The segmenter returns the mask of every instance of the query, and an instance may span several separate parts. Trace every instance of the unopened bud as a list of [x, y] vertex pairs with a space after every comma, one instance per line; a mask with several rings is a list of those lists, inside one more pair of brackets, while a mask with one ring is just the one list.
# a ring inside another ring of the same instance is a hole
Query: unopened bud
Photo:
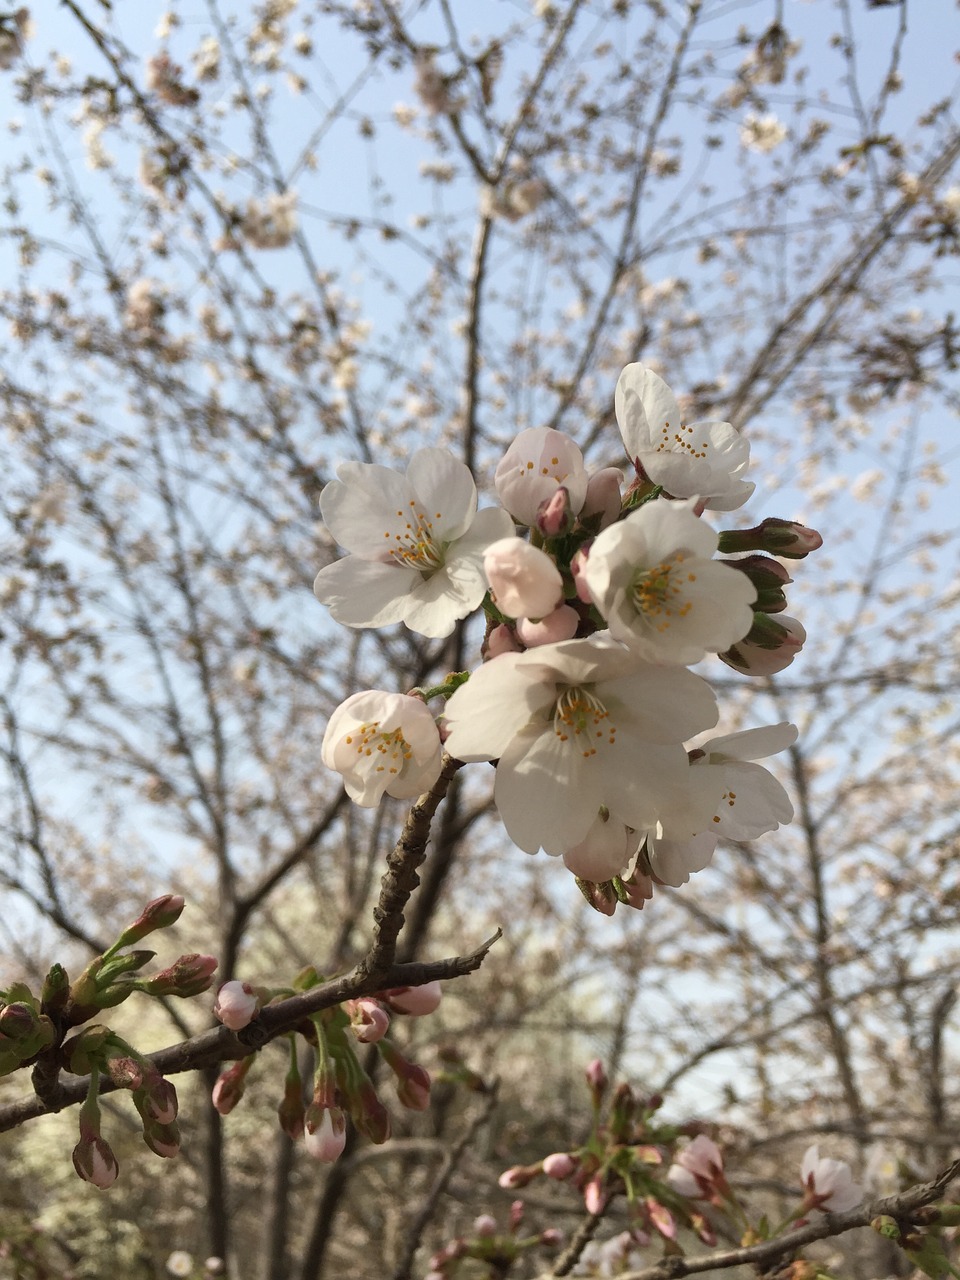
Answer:
[[790, 665], [806, 641], [806, 632], [799, 621], [784, 614], [775, 619], [763, 613], [755, 613], [753, 626], [745, 638], [719, 656], [727, 665], [744, 674], [755, 676], [765, 676], [775, 674]]
[[564, 1235], [561, 1230], [554, 1228], [548, 1228], [541, 1232], [539, 1239], [539, 1243], [544, 1247], [553, 1248], [560, 1247], [564, 1241]]
[[220, 986], [213, 1008], [213, 1013], [229, 1030], [238, 1031], [250, 1024], [259, 1007], [259, 999], [250, 984], [231, 979]]
[[531, 1166], [513, 1166], [502, 1173], [498, 1179], [498, 1185], [504, 1189], [519, 1189], [526, 1186], [538, 1177], [541, 1171], [541, 1165], [533, 1165]]
[[178, 920], [184, 908], [184, 899], [181, 895], [166, 894], [150, 902], [135, 921], [122, 932], [113, 949], [129, 946], [155, 931], [169, 927]]
[[140, 988], [152, 995], [159, 996], [169, 995], [187, 998], [203, 993], [210, 988], [218, 962], [215, 957], [195, 953], [181, 956], [169, 967], [140, 984]]
[[768, 517], [757, 526], [746, 530], [726, 530], [719, 533], [719, 550], [721, 554], [743, 551], [761, 551], [782, 557], [799, 559], [820, 548], [823, 541], [819, 533], [798, 523], [775, 517]]
[[593, 598], [586, 580], [586, 567], [589, 557], [589, 547], [581, 546], [574, 555], [570, 564], [570, 570], [578, 598], [587, 605], [593, 605]]
[[176, 1119], [178, 1112], [178, 1099], [174, 1085], [155, 1071], [146, 1075], [144, 1085], [133, 1091], [133, 1100], [144, 1122], [168, 1127]]
[[556, 489], [552, 495], [540, 503], [537, 514], [536, 526], [544, 537], [555, 537], [568, 533], [573, 526], [574, 518], [570, 505], [569, 493], [566, 487], [561, 485]]
[[475, 1219], [473, 1225], [473, 1231], [475, 1235], [488, 1238], [496, 1235], [498, 1230], [498, 1225], [495, 1218], [489, 1214], [482, 1214]]
[[74, 1167], [80, 1178], [102, 1189], [110, 1188], [116, 1180], [119, 1172], [118, 1163], [110, 1146], [99, 1134], [82, 1132], [80, 1140], [72, 1153]]
[[522, 618], [516, 623], [516, 632], [522, 642], [529, 648], [571, 639], [575, 636], [580, 622], [580, 616], [575, 609], [568, 605], [562, 604], [546, 616], [538, 620]]
[[647, 1213], [650, 1221], [662, 1237], [668, 1240], [675, 1240], [677, 1235], [677, 1224], [670, 1210], [665, 1207], [652, 1197], [646, 1197], [646, 1204]]
[[590, 1215], [596, 1216], [602, 1214], [607, 1202], [607, 1196], [602, 1183], [598, 1177], [593, 1177], [586, 1185], [583, 1192], [585, 1208]]
[[753, 607], [756, 611], [769, 614], [782, 612], [787, 604], [784, 587], [793, 581], [785, 567], [776, 560], [760, 555], [751, 555], [736, 559], [723, 560], [719, 562], [744, 574], [755, 586], [757, 594]]
[[507, 653], [522, 652], [522, 646], [517, 640], [511, 627], [506, 624], [500, 624], [492, 628], [483, 647], [482, 654], [484, 661], [492, 659]]
[[175, 1121], [169, 1124], [161, 1124], [144, 1121], [143, 1138], [146, 1144], [154, 1153], [163, 1158], [173, 1158], [179, 1153], [181, 1140], [179, 1127]]
[[255, 1055], [250, 1055], [224, 1070], [218, 1077], [212, 1089], [211, 1100], [216, 1111], [221, 1115], [228, 1115], [243, 1097], [246, 1077], [255, 1059]]
[[69, 994], [69, 977], [61, 964], [53, 964], [44, 980], [41, 993], [41, 1005], [44, 1012], [50, 1014], [62, 1011], [66, 1004]]
[[484, 552], [483, 562], [484, 570], [494, 602], [503, 615], [512, 618], [540, 618], [552, 612], [562, 599], [562, 578], [553, 560], [543, 551], [521, 538], [514, 536], [495, 541]]
[[558, 1152], [550, 1155], [545, 1158], [542, 1165], [544, 1174], [554, 1180], [562, 1181], [569, 1177], [577, 1168], [579, 1162], [570, 1154], [566, 1152]]
[[387, 1141], [391, 1134], [391, 1123], [389, 1114], [371, 1087], [362, 1089], [359, 1100], [360, 1105], [351, 1110], [351, 1117], [358, 1131], [376, 1145], [380, 1145]]
[[[304, 1141], [307, 1152], [315, 1159], [324, 1163], [331, 1163], [337, 1160], [342, 1153], [346, 1142], [346, 1119], [343, 1112], [339, 1107], [324, 1109], [318, 1116], [309, 1118], [304, 1134]], [[313, 1120], [312, 1126], [309, 1119]]]
[[625, 475], [619, 468], [603, 468], [592, 475], [588, 482], [584, 504], [580, 512], [580, 521], [589, 528], [591, 532], [598, 532], [617, 520], [621, 510], [621, 486]]
[[394, 1012], [415, 1016], [429, 1015], [439, 1007], [442, 999], [442, 983], [436, 980], [418, 986], [393, 988], [382, 993], [382, 997]]
[[402, 1105], [408, 1109], [416, 1111], [424, 1111], [429, 1108], [431, 1083], [429, 1074], [424, 1068], [415, 1064], [410, 1064], [410, 1070], [402, 1077], [397, 1079], [397, 1094]]
[[595, 1098], [600, 1099], [608, 1086], [608, 1077], [601, 1059], [597, 1058], [591, 1061], [585, 1069], [585, 1075], [588, 1086]]

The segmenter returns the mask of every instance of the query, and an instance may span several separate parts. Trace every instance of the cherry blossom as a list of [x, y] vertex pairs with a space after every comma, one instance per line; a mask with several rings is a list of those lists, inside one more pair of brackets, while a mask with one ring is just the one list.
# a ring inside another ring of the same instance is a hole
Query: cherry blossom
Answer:
[[699, 1134], [688, 1146], [678, 1153], [667, 1174], [667, 1181], [678, 1193], [690, 1198], [706, 1198], [712, 1196], [724, 1181], [722, 1154], [714, 1142], [704, 1134]]
[[519, 655], [505, 654], [483, 665], [449, 700], [446, 710], [448, 752], [464, 761], [498, 760], [494, 796], [508, 834], [522, 850], [564, 854], [585, 840], [603, 805], [614, 820], [638, 830], [661, 823], [677, 836], [689, 836], [707, 826], [716, 806], [716, 784], [707, 771], [690, 769], [679, 741], [716, 721], [716, 703], [709, 685], [685, 669], [644, 664], [605, 632], [588, 638], [544, 645]]
[[601, 532], [591, 547], [585, 569], [586, 584], [612, 635], [649, 661], [687, 665], [701, 661], [707, 652], [725, 651], [748, 633], [755, 619], [751, 605], [756, 598], [756, 588], [745, 575], [712, 558], [717, 548], [718, 534], [692, 512], [694, 503], [657, 499]]
[[442, 754], [439, 733], [432, 714], [420, 699], [410, 696], [373, 690], [354, 693], [333, 712], [324, 735], [321, 753], [324, 764], [342, 774], [347, 793], [354, 802], [363, 807], [375, 807], [386, 794], [402, 799], [413, 799], [431, 787], [440, 773]]
[[404, 476], [379, 464], [341, 463], [337, 480], [326, 485], [321, 496], [321, 515], [335, 538], [350, 554], [319, 571], [314, 584], [315, 593], [337, 621], [357, 628], [376, 627], [402, 622], [417, 633], [436, 639], [450, 635], [457, 621], [476, 609], [487, 591], [481, 560], [488, 545], [515, 532], [509, 513], [495, 507], [477, 511], [477, 490], [469, 469], [445, 449], [424, 447], [413, 455]]
[[554, 560], [543, 551], [520, 537], [512, 536], [497, 540], [487, 548], [483, 557], [484, 572], [490, 586], [493, 602], [505, 616], [513, 618], [524, 617], [541, 618], [553, 612], [562, 600], [563, 581]]
[[535, 527], [541, 504], [552, 497], [562, 485], [568, 492], [570, 509], [575, 514], [581, 510], [587, 492], [588, 478], [580, 449], [570, 438], [558, 431], [546, 428], [529, 428], [519, 433], [502, 458], [495, 472], [495, 484], [501, 503], [519, 523]]
[[804, 1211], [813, 1208], [831, 1212], [842, 1212], [857, 1206], [863, 1200], [863, 1188], [853, 1181], [851, 1169], [845, 1162], [829, 1158], [819, 1158], [818, 1145], [812, 1145], [805, 1153], [801, 1167], [801, 1177], [805, 1190]]
[[626, 366], [619, 377], [615, 394], [615, 413], [628, 456], [650, 479], [676, 498], [698, 497], [706, 508], [722, 511], [736, 510], [747, 501], [756, 486], [742, 478], [749, 462], [749, 444], [730, 423], [709, 420], [684, 425], [678, 403], [668, 385], [650, 369], [636, 363]]
[[711, 824], [713, 834], [737, 840], [752, 840], [775, 829], [793, 819], [793, 806], [782, 784], [765, 768], [756, 761], [784, 750], [797, 740], [798, 732], [796, 725], [783, 722], [776, 725], [743, 731], [704, 742], [695, 754], [695, 767], [705, 766], [722, 778], [722, 794], [720, 804]]
[[224, 982], [218, 992], [213, 1010], [214, 1014], [225, 1026], [234, 1031], [240, 1030], [248, 1025], [259, 1009], [259, 998], [248, 983], [235, 980]]

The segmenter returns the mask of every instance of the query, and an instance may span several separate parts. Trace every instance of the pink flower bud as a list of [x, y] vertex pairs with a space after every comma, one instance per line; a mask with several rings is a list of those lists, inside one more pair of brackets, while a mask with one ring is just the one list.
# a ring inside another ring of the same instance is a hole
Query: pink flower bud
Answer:
[[551, 496], [540, 502], [537, 515], [537, 527], [544, 537], [555, 537], [568, 532], [572, 528], [574, 517], [570, 507], [569, 493], [566, 487], [560, 485]]
[[649, 1220], [663, 1238], [670, 1240], [675, 1240], [677, 1235], [677, 1227], [676, 1222], [672, 1214], [667, 1208], [651, 1197], [647, 1197], [646, 1204]]
[[306, 1150], [311, 1157], [323, 1163], [334, 1163], [343, 1152], [346, 1141], [346, 1121], [343, 1111], [339, 1108], [330, 1108], [323, 1111], [319, 1121], [314, 1128], [307, 1127], [304, 1134], [304, 1142]]
[[237, 1031], [249, 1025], [259, 1008], [259, 998], [254, 992], [250, 984], [236, 980], [231, 980], [224, 983], [219, 989], [213, 1009], [214, 1015], [231, 1030]]
[[562, 599], [562, 578], [553, 560], [543, 551], [518, 537], [507, 537], [492, 543], [485, 551], [483, 561], [484, 569], [495, 605], [506, 616], [512, 618], [540, 618], [552, 612]]
[[602, 1213], [607, 1203], [607, 1197], [602, 1184], [599, 1178], [593, 1177], [586, 1185], [584, 1189], [584, 1201], [587, 1212], [592, 1215], [596, 1216]]
[[489, 1214], [484, 1214], [479, 1216], [474, 1220], [473, 1227], [473, 1231], [477, 1236], [486, 1237], [491, 1237], [497, 1234], [498, 1229], [498, 1225], [495, 1218]]
[[584, 603], [590, 605], [594, 602], [587, 583], [585, 571], [589, 556], [589, 548], [581, 546], [574, 555], [571, 561], [570, 568], [578, 598]]
[[490, 631], [482, 651], [484, 662], [507, 653], [522, 652], [522, 647], [518, 642], [511, 627], [505, 624], [499, 624]]
[[173, 1158], [177, 1156], [180, 1150], [181, 1138], [178, 1125], [174, 1122], [166, 1125], [144, 1123], [143, 1137], [146, 1144], [154, 1153], [163, 1158]]
[[523, 644], [530, 648], [545, 644], [571, 639], [575, 636], [581, 617], [571, 606], [563, 604], [546, 616], [536, 621], [523, 617], [516, 623], [516, 631]]
[[754, 614], [754, 625], [747, 637], [719, 656], [727, 665], [742, 673], [754, 676], [768, 676], [781, 671], [791, 664], [806, 640], [806, 633], [800, 621], [781, 613], [774, 619], [765, 614]]
[[571, 1154], [564, 1152], [558, 1152], [547, 1156], [543, 1161], [543, 1172], [552, 1179], [562, 1181], [569, 1177], [578, 1166], [578, 1162]]
[[400, 1102], [408, 1109], [416, 1111], [424, 1111], [428, 1109], [430, 1101], [430, 1090], [431, 1084], [430, 1077], [425, 1069], [415, 1064], [409, 1064], [409, 1069], [403, 1078], [397, 1078], [397, 1091]]
[[597, 1095], [602, 1095], [606, 1090], [608, 1083], [608, 1079], [605, 1069], [601, 1060], [598, 1058], [591, 1061], [585, 1070], [585, 1075], [589, 1088]]
[[117, 948], [129, 946], [157, 930], [169, 927], [178, 919], [184, 908], [184, 898], [179, 895], [167, 894], [153, 900], [144, 909], [141, 914], [122, 934], [117, 944]]
[[549, 1228], [540, 1233], [539, 1242], [543, 1247], [560, 1247], [564, 1241], [564, 1237], [563, 1232], [555, 1228]]
[[785, 558], [802, 558], [821, 547], [823, 540], [819, 533], [796, 522], [770, 516], [754, 528], [743, 530], [723, 530], [719, 536], [719, 549], [723, 554], [739, 551], [763, 551]]
[[72, 1154], [75, 1169], [80, 1178], [102, 1189], [108, 1188], [116, 1181], [119, 1171], [118, 1163], [108, 1143], [98, 1134], [81, 1132], [81, 1138]]
[[212, 984], [212, 977], [219, 963], [215, 957], [192, 953], [179, 957], [171, 966], [143, 982], [143, 988], [153, 995], [172, 995], [184, 998], [188, 998], [206, 991]]
[[538, 1176], [541, 1171], [539, 1164], [531, 1166], [513, 1166], [499, 1176], [498, 1185], [504, 1189], [519, 1189], [526, 1186]]
[[212, 1105], [220, 1115], [228, 1115], [243, 1097], [246, 1075], [253, 1060], [252, 1056], [238, 1062], [222, 1072], [214, 1084], [211, 1096]]
[[393, 1012], [415, 1016], [429, 1015], [438, 1008], [442, 998], [442, 984], [438, 979], [418, 986], [393, 988], [381, 994]]
[[600, 531], [618, 519], [621, 509], [621, 486], [625, 475], [619, 468], [603, 468], [592, 475], [588, 482], [584, 504], [580, 514], [581, 522], [587, 522], [591, 517], [600, 516], [596, 531]]
[[365, 998], [350, 1003], [352, 1007], [352, 1028], [359, 1043], [375, 1043], [382, 1039], [389, 1027], [390, 1016], [380, 1003], [373, 999]]

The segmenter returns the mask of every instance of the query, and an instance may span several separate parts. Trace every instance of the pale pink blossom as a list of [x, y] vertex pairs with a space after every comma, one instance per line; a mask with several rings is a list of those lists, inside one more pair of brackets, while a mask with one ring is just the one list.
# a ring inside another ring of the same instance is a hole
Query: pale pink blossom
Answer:
[[675, 498], [698, 497], [705, 508], [722, 511], [738, 509], [750, 496], [756, 486], [742, 478], [749, 464], [749, 444], [730, 423], [715, 421], [704, 421], [685, 424], [676, 398], [662, 378], [640, 363], [627, 365], [619, 377], [615, 394], [615, 413], [628, 456], [651, 480]]
[[561, 485], [567, 489], [570, 512], [576, 514], [581, 510], [586, 494], [588, 479], [581, 451], [573, 440], [556, 430], [545, 428], [530, 428], [521, 432], [507, 450], [496, 469], [495, 483], [500, 502], [518, 523], [535, 527], [542, 503], [553, 496]]
[[561, 602], [563, 585], [560, 573], [551, 557], [543, 551], [521, 538], [514, 536], [501, 539], [488, 546], [483, 557], [483, 567], [494, 603], [503, 614], [512, 618], [541, 618], [551, 613]]
[[523, 647], [518, 641], [512, 628], [506, 624], [499, 624], [491, 630], [485, 643], [483, 654], [485, 660], [493, 659], [506, 653], [518, 653], [523, 651]]
[[352, 1029], [359, 1043], [368, 1044], [375, 1043], [382, 1039], [389, 1028], [390, 1020], [388, 1012], [375, 999], [363, 998], [353, 1002], [352, 1019]]
[[259, 1008], [259, 998], [248, 983], [235, 980], [225, 982], [219, 989], [213, 1009], [214, 1015], [231, 1030], [237, 1031], [249, 1025]]
[[811, 1145], [804, 1155], [801, 1168], [801, 1176], [805, 1191], [804, 1211], [814, 1208], [831, 1212], [841, 1212], [851, 1209], [863, 1200], [863, 1188], [854, 1182], [851, 1169], [845, 1162], [829, 1158], [819, 1158], [818, 1145]]
[[710, 1198], [723, 1182], [723, 1159], [720, 1150], [710, 1138], [701, 1133], [689, 1145], [678, 1153], [667, 1174], [667, 1181], [679, 1194], [691, 1198]]
[[333, 712], [324, 735], [321, 752], [323, 763], [343, 776], [346, 790], [351, 799], [362, 807], [375, 807], [386, 793], [400, 799], [414, 799], [432, 786], [440, 774], [442, 751], [439, 732], [433, 716], [423, 701], [416, 697], [381, 691], [363, 691], [351, 695]]

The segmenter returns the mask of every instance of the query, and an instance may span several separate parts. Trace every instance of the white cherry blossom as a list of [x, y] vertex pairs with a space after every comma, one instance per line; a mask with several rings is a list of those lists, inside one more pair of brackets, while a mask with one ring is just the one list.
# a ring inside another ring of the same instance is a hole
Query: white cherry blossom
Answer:
[[722, 511], [738, 509], [750, 496], [756, 486], [742, 478], [749, 462], [749, 444], [730, 423], [707, 421], [684, 424], [676, 398], [663, 379], [639, 363], [627, 365], [619, 377], [615, 394], [615, 413], [628, 456], [654, 482], [675, 498], [699, 497], [705, 508]]
[[381, 465], [347, 462], [338, 467], [338, 479], [325, 486], [320, 503], [323, 520], [349, 555], [321, 570], [314, 583], [315, 594], [337, 620], [351, 627], [377, 627], [401, 622], [417, 633], [436, 639], [450, 635], [457, 621], [478, 607], [487, 590], [482, 565], [483, 553], [492, 542], [515, 533], [510, 514], [496, 507], [477, 511], [477, 490], [469, 469], [445, 449], [424, 447], [413, 455], [405, 476]]
[[575, 514], [581, 510], [586, 496], [588, 478], [581, 451], [574, 441], [561, 432], [546, 428], [529, 428], [519, 433], [502, 458], [495, 472], [495, 484], [500, 501], [519, 523], [535, 527], [540, 506], [562, 486], [566, 488], [569, 498], [570, 510]]
[[421, 699], [406, 695], [379, 691], [363, 691], [351, 695], [332, 713], [323, 741], [321, 753], [324, 764], [342, 774], [348, 796], [361, 807], [376, 807], [385, 793], [400, 799], [413, 799], [431, 787], [440, 775], [442, 753], [438, 729], [432, 714]]
[[694, 768], [707, 768], [722, 780], [720, 804], [709, 827], [716, 836], [737, 840], [753, 840], [792, 820], [794, 809], [782, 784], [765, 768], [756, 761], [785, 750], [797, 740], [798, 732], [796, 725], [784, 722], [775, 725], [752, 729], [712, 739], [702, 744], [696, 753]]
[[614, 636], [648, 661], [687, 665], [701, 661], [707, 652], [725, 651], [748, 633], [754, 621], [752, 605], [757, 590], [744, 573], [711, 558], [717, 550], [718, 534], [692, 512], [693, 501], [679, 502], [661, 498], [644, 506], [602, 531], [591, 546], [584, 573], [589, 592]]
[[660, 822], [671, 834], [687, 837], [708, 825], [717, 805], [717, 781], [708, 770], [690, 768], [680, 741], [717, 720], [714, 693], [702, 679], [680, 667], [659, 667], [644, 663], [606, 634], [544, 645], [520, 654], [505, 654], [486, 663], [450, 699], [445, 712], [448, 752], [464, 761], [498, 760], [494, 798], [509, 836], [522, 850], [563, 855], [586, 839], [602, 806], [613, 820], [642, 831]]

